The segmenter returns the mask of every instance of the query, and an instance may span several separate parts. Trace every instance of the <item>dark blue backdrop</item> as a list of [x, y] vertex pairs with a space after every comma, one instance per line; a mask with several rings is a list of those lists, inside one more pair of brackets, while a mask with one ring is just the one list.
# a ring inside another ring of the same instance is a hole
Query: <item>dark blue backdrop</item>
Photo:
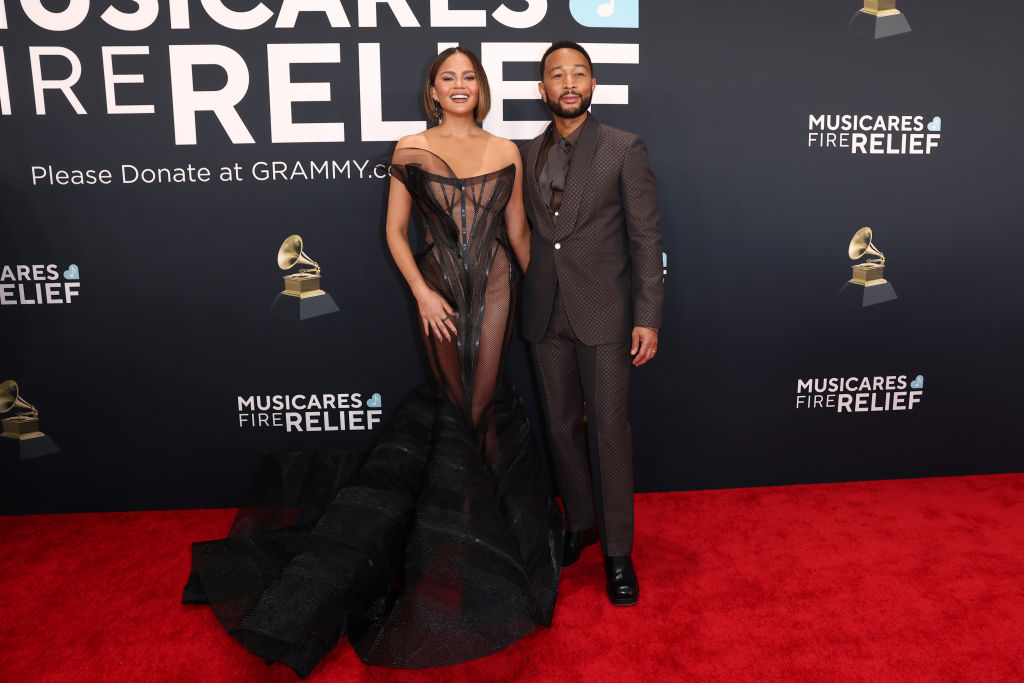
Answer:
[[[378, 5], [374, 27], [353, 2], [341, 2], [351, 27], [331, 27], [324, 14], [301, 14], [295, 28], [274, 28], [282, 4], [266, 2], [275, 18], [252, 30], [225, 29], [193, 2], [188, 28], [173, 28], [165, 5], [148, 29], [119, 31], [100, 18], [107, 5], [95, 2], [80, 23], [61, 32], [39, 28], [11, 1], [0, 29], [0, 326], [0, 381], [14, 378], [58, 451], [26, 460], [25, 442], [0, 438], [1, 511], [24, 512], [233, 505], [262, 451], [316, 448], [367, 448], [378, 431], [300, 432], [239, 424], [239, 397], [358, 394], [361, 405], [378, 392], [384, 419], [425, 371], [414, 337], [409, 297], [382, 241], [386, 182], [379, 177], [393, 143], [376, 120], [423, 122], [419, 93], [425, 69], [440, 43], [458, 42], [483, 53], [504, 103], [486, 124], [498, 134], [546, 116], [533, 94], [538, 48], [565, 37], [598, 46], [596, 115], [604, 122], [645, 136], [657, 178], [667, 262], [667, 297], [659, 358], [634, 374], [632, 410], [640, 491], [1012, 471], [1021, 469], [1022, 289], [1015, 279], [1024, 243], [1019, 231], [1022, 94], [1012, 77], [1024, 67], [1017, 34], [1024, 7], [1008, 0], [899, 0], [913, 31], [877, 41], [846, 29], [858, 0], [619, 2], [619, 23], [631, 24], [629, 7], [638, 6], [638, 26], [595, 27], [597, 2], [508, 2], [528, 28], [508, 27], [493, 16], [502, 2], [465, 0], [449, 7], [482, 15], [432, 16], [425, 2], [408, 3], [419, 27], [402, 26], [387, 4]], [[294, 122], [344, 122], [344, 141], [275, 142], [270, 107], [286, 91], [270, 84], [268, 44], [320, 44], [320, 63], [292, 64], [290, 81], [329, 84], [330, 93], [299, 95], [290, 109]], [[174, 53], [217, 57], [229, 66], [196, 66], [194, 89], [242, 88], [236, 115], [254, 142], [240, 143], [237, 126], [206, 110], [195, 114], [196, 144], [187, 144], [174, 119], [191, 120], [184, 97], [173, 98], [171, 46], [217, 45], [236, 54], [248, 78], [220, 52], [192, 47]], [[283, 280], [274, 258], [284, 237], [300, 233], [340, 311], [300, 322], [270, 312]], [[850, 389], [821, 394], [859, 393], [861, 377], [920, 383], [913, 409], [848, 412], [814, 405], [801, 380], [858, 378]], [[845, 306], [836, 295], [850, 275], [849, 240], [863, 226], [871, 226], [898, 299], [866, 308]], [[855, 153], [856, 148], [817, 146], [828, 132], [881, 134], [880, 149], [932, 133], [929, 154]], [[210, 182], [124, 183], [120, 167], [128, 164], [141, 168], [208, 167]], [[40, 177], [45, 168], [111, 170], [111, 184], [63, 185]], [[104, 47], [145, 46], [148, 53], [113, 55], [111, 74], [141, 74], [142, 82], [104, 83]], [[517, 342], [509, 367], [532, 409], [536, 402], [525, 351]], [[84, 114], [59, 89], [46, 89], [39, 114], [32, 55], [44, 82], [81, 74], [71, 88]], [[69, 303], [28, 303], [46, 282], [77, 283]], [[862, 131], [814, 129], [813, 118], [855, 116]], [[108, 114], [110, 86], [119, 106], [152, 104], [154, 113]], [[264, 162], [281, 161], [292, 179], [259, 180]], [[54, 265], [57, 278], [24, 276], [25, 265]], [[302, 178], [316, 173], [325, 161], [335, 161], [333, 178]], [[503, 52], [523, 60], [494, 67]], [[80, 269], [77, 281], [63, 276], [72, 263]], [[227, 2], [237, 12], [253, 4]]]

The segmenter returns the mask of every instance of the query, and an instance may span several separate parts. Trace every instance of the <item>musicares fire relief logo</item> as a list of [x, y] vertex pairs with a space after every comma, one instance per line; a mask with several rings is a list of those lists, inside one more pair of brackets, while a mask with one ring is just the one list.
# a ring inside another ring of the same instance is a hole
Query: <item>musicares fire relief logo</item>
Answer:
[[55, 304], [66, 304], [79, 295], [80, 279], [80, 271], [78, 265], [72, 264], [63, 270], [55, 264], [47, 265], [4, 265], [0, 271], [0, 306], [16, 305]]
[[[640, 45], [632, 35], [627, 42], [587, 42], [588, 37], [618, 39], [600, 32], [639, 29], [639, 0], [494, 0], [398, 0], [281, 0], [274, 2], [223, 0], [149, 0], [92, 2], [88, 0], [0, 0], [0, 34], [26, 30], [26, 47], [0, 49], [0, 117], [35, 111], [37, 125], [59, 128], [68, 112], [91, 117], [145, 117], [156, 122], [150, 148], [168, 133], [175, 146], [221, 145], [225, 135], [232, 145], [395, 141], [425, 128], [424, 118], [398, 119], [385, 103], [394, 74], [383, 63], [382, 56], [406, 44], [448, 42], [454, 37], [470, 43], [474, 28], [490, 31], [479, 44], [481, 59], [490, 73], [492, 107], [486, 123], [487, 130], [503, 137], [528, 141], [546, 125], [544, 120], [504, 119], [504, 101], [537, 100], [535, 83], [502, 78], [503, 64], [537, 61], [544, 48], [538, 36], [554, 37], [567, 6], [587, 45], [596, 64], [640, 64]], [[47, 184], [111, 184], [117, 175], [115, 168], [61, 167], [35, 162], [30, 176]], [[174, 183], [213, 180], [214, 169], [185, 165], [171, 169], [121, 162], [121, 176], [147, 183], [169, 170]], [[594, 105], [629, 105], [629, 83], [604, 84], [595, 94]], [[383, 44], [378, 26], [396, 26], [402, 29]], [[221, 180], [238, 177], [239, 165], [221, 167]], [[205, 78], [194, 78], [195, 72], [216, 73], [213, 90]], [[302, 70], [333, 74], [331, 78], [299, 75]], [[237, 107], [241, 100], [253, 105], [258, 97], [263, 106]], [[174, 35], [167, 43], [155, 35]]]
[[286, 394], [237, 396], [238, 422], [240, 428], [270, 428], [283, 429], [288, 432], [311, 432], [364, 431], [371, 430], [381, 421], [382, 409], [382, 398], [380, 393], [374, 393], [364, 400], [362, 393], [334, 393], [330, 394]]
[[939, 147], [943, 125], [941, 116], [860, 114], [809, 114], [808, 148], [842, 150], [854, 154], [883, 155], [930, 155]]
[[912, 410], [921, 402], [924, 391], [924, 375], [918, 374], [911, 381], [908, 375], [901, 375], [797, 379], [796, 409], [825, 409], [843, 413], [906, 411]]

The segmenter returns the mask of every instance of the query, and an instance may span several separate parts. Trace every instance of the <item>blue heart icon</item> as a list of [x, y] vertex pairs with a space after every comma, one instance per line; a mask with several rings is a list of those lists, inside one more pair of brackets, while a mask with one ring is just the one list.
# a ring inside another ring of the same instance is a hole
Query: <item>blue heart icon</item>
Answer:
[[382, 399], [380, 393], [375, 393], [367, 400], [366, 405], [369, 408], [380, 408], [382, 403]]
[[628, 28], [639, 28], [639, 0], [570, 0], [569, 5], [570, 13], [577, 23], [587, 27]]
[[923, 375], [919, 375], [911, 382], [910, 387], [913, 389], [922, 389], [924, 385], [924, 379]]
[[64, 278], [68, 280], [78, 280], [80, 277], [80, 272], [78, 266], [72, 263], [63, 273]]
[[942, 120], [940, 116], [935, 116], [932, 120], [927, 126], [927, 130], [934, 132], [940, 132], [942, 125]]

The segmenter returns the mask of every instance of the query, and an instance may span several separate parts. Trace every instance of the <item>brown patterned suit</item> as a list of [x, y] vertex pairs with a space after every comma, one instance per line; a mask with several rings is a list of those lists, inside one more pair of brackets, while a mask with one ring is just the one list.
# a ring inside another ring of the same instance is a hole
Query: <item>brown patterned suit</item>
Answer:
[[633, 541], [633, 493], [632, 438], [627, 414], [631, 332], [634, 325], [660, 329], [663, 296], [662, 251], [654, 178], [641, 137], [601, 124], [589, 114], [572, 156], [559, 209], [554, 215], [543, 199], [537, 181], [538, 156], [547, 131], [524, 146], [524, 200], [532, 228], [530, 261], [522, 289], [523, 337], [532, 343], [548, 426], [552, 453], [571, 532], [592, 527], [596, 513], [605, 555], [630, 555]]

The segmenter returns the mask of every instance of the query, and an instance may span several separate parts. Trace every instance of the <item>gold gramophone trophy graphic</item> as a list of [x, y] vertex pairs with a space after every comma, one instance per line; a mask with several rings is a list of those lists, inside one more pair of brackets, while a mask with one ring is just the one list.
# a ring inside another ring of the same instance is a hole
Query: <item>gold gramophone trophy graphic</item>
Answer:
[[39, 430], [39, 413], [37, 409], [20, 396], [18, 384], [12, 379], [0, 383], [0, 414], [14, 412], [13, 416], [2, 418], [2, 437], [13, 440], [17, 443], [20, 459], [25, 460], [59, 451], [52, 439]]
[[897, 35], [912, 31], [905, 15], [896, 8], [894, 0], [864, 0], [864, 6], [856, 12], [848, 25], [848, 29], [855, 33], [869, 38], [878, 39]]
[[893, 300], [897, 298], [894, 288], [884, 277], [885, 256], [872, 243], [873, 234], [870, 227], [864, 227], [856, 232], [849, 245], [848, 252], [850, 259], [857, 260], [867, 254], [877, 257], [852, 265], [852, 278], [843, 285], [839, 295], [840, 299], [858, 307], [865, 307]]
[[275, 299], [271, 308], [274, 312], [289, 318], [303, 320], [336, 312], [340, 310], [332, 297], [321, 288], [321, 267], [304, 252], [302, 236], [294, 234], [285, 239], [277, 254], [277, 264], [281, 270], [288, 270], [297, 265], [311, 266], [283, 276], [284, 289]]

